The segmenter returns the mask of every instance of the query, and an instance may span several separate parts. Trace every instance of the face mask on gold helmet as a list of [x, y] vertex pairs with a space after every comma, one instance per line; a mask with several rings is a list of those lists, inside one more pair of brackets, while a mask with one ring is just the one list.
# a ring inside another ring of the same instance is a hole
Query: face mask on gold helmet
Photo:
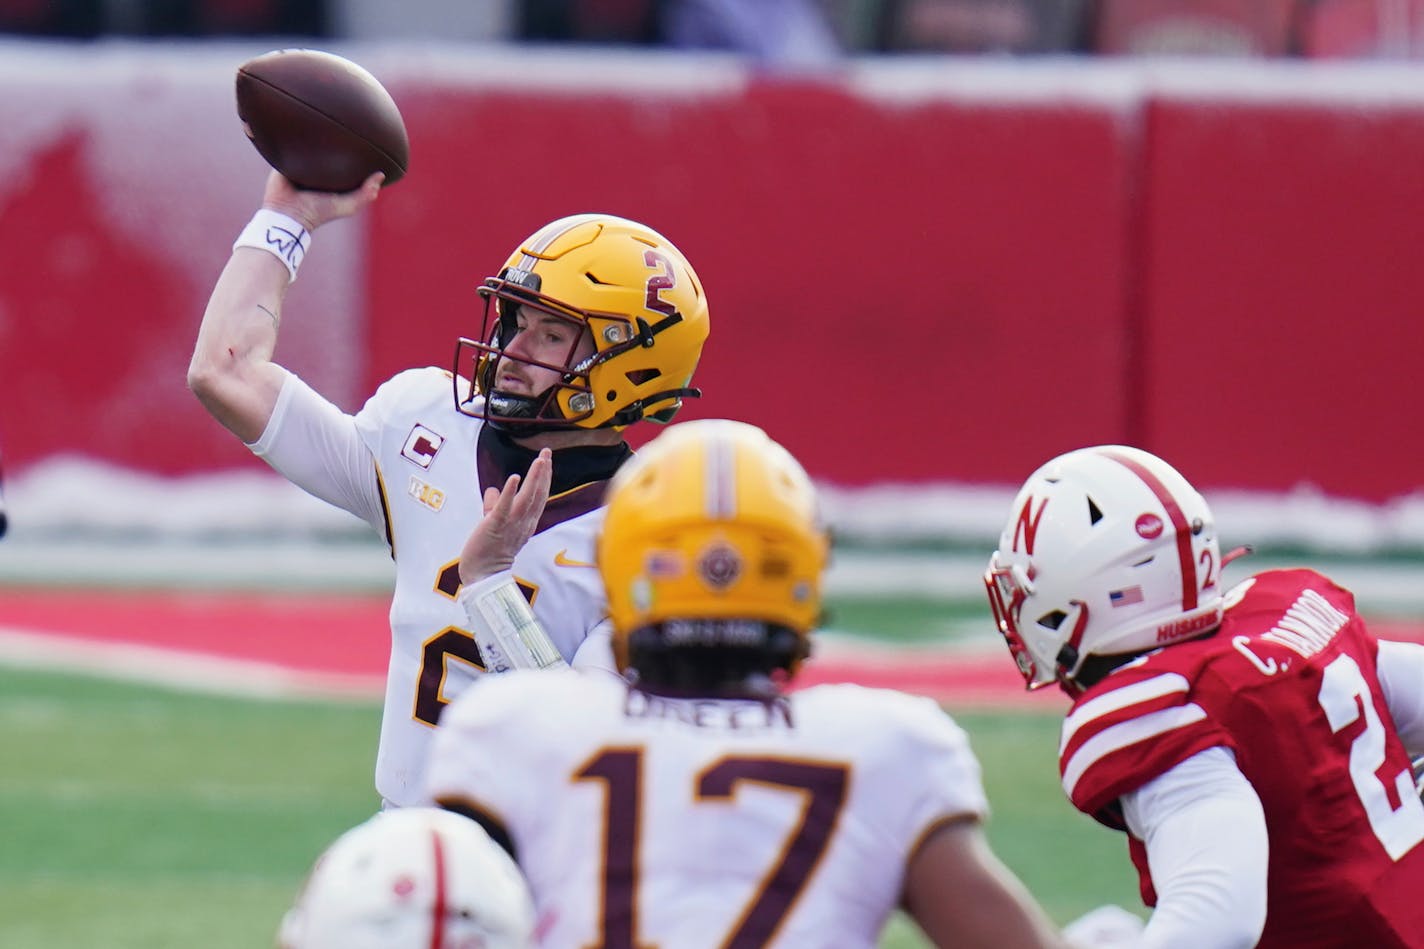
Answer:
[[614, 478], [596, 556], [607, 589], [615, 655], [619, 668], [647, 686], [699, 694], [738, 691], [792, 675], [809, 651], [809, 634], [820, 615], [822, 578], [830, 540], [819, 519], [814, 487], [798, 461], [757, 427], [729, 420], [700, 420], [673, 426], [638, 453]]
[[[528, 238], [479, 292], [485, 303], [484, 328], [479, 341], [461, 337], [456, 348], [455, 395], [458, 410], [519, 435], [550, 428], [620, 428], [644, 418], [663, 423], [671, 421], [684, 399], [701, 395], [689, 385], [709, 331], [708, 308], [700, 280], [685, 257], [664, 236], [636, 222], [608, 215], [584, 214], [553, 221]], [[521, 311], [536, 311], [577, 327], [573, 342], [558, 361], [535, 362], [507, 352]], [[503, 359], [559, 373], [557, 382], [531, 396], [500, 391], [496, 384]], [[592, 354], [580, 359], [578, 352], [584, 340], [592, 342]]]

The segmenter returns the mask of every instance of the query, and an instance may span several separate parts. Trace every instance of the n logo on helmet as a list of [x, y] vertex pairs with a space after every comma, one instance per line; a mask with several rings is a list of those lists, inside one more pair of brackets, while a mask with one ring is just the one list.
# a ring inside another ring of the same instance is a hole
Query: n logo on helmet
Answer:
[[1019, 542], [1021, 535], [1024, 542], [1024, 553], [1031, 557], [1034, 553], [1034, 546], [1037, 530], [1049, 499], [1045, 498], [1039, 505], [1036, 513], [1032, 512], [1034, 498], [1030, 495], [1025, 501], [1017, 517], [1014, 532], [1012, 551], [1017, 552], [1019, 548]]

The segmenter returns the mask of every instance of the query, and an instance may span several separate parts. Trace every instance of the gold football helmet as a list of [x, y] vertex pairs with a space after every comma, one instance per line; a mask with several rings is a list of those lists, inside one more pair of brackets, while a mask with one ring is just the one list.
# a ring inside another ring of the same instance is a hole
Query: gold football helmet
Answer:
[[674, 426], [641, 450], [613, 479], [596, 557], [607, 589], [616, 663], [644, 684], [701, 693], [746, 687], [751, 676], [763, 681], [793, 674], [809, 651], [809, 635], [820, 615], [822, 575], [828, 558], [829, 536], [819, 520], [815, 490], [801, 464], [757, 427], [731, 420], [700, 420]]
[[[700, 280], [683, 254], [658, 232], [633, 221], [609, 215], [585, 214], [554, 220], [524, 241], [496, 276], [486, 279], [478, 291], [485, 301], [484, 327], [480, 342], [462, 337], [457, 344], [455, 378], [457, 408], [464, 414], [484, 419], [515, 434], [550, 428], [621, 428], [644, 417], [664, 424], [672, 419], [684, 398], [701, 395], [689, 385], [709, 330], [708, 307]], [[580, 328], [560, 361], [537, 362], [506, 350], [518, 331], [518, 318], [522, 308], [531, 308]], [[558, 381], [533, 396], [499, 391], [497, 380], [502, 359], [559, 372]]]

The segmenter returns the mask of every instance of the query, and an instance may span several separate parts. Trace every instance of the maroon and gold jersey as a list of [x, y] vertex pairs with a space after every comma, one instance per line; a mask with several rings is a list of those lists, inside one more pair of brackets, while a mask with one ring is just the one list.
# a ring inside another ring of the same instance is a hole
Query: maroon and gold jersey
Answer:
[[[346, 415], [293, 376], [286, 381], [266, 434], [252, 449], [301, 488], [366, 520], [389, 543], [395, 565], [395, 587], [390, 614], [391, 650], [375, 777], [377, 790], [389, 805], [419, 804], [419, 783], [431, 738], [445, 706], [484, 673], [484, 663], [459, 601], [458, 561], [463, 544], [483, 515], [482, 488], [502, 484], [505, 474], [489, 464], [481, 440], [483, 423], [457, 413], [449, 373], [433, 368], [404, 371], [383, 384], [355, 416]], [[601, 627], [606, 615], [606, 597], [593, 558], [594, 539], [602, 520], [604, 481], [591, 481], [550, 497], [537, 531], [514, 559], [513, 574], [541, 625], [565, 659], [577, 663], [592, 654], [601, 665], [613, 665]]]
[[434, 738], [426, 787], [435, 801], [479, 812], [506, 831], [534, 895], [544, 947], [641, 946], [692, 949], [775, 946], [802, 949], [874, 949], [887, 918], [901, 900], [907, 862], [927, 835], [947, 821], [982, 819], [987, 809], [978, 765], [963, 731], [929, 699], [849, 685], [820, 685], [772, 702], [657, 697], [600, 671], [519, 670], [482, 679], [452, 704]]
[[[1267, 923], [1259, 946], [1424, 946], [1424, 808], [1414, 788], [1410, 760], [1398, 737], [1376, 673], [1377, 643], [1356, 613], [1352, 595], [1312, 570], [1277, 570], [1247, 580], [1228, 594], [1225, 621], [1214, 636], [1155, 651], [1111, 673], [1077, 700], [1063, 727], [1060, 767], [1064, 789], [1076, 807], [1112, 827], [1126, 830], [1119, 800], [1198, 752], [1217, 745], [1229, 749], [1262, 801], [1270, 842]], [[1146, 903], [1156, 905], [1143, 843], [1128, 835]]]

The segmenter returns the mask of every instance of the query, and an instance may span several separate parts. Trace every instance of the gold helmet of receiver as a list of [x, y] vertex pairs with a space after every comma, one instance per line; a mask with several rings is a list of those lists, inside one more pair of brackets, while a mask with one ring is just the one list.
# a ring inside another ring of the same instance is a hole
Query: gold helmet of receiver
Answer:
[[617, 667], [643, 685], [696, 695], [762, 689], [794, 674], [809, 650], [810, 634], [820, 615], [822, 580], [830, 539], [819, 518], [816, 492], [807, 474], [791, 454], [755, 426], [731, 420], [709, 419], [675, 425], [642, 449], [616, 475], [610, 487], [605, 520], [598, 542], [597, 559], [607, 591]]
[[[585, 213], [553, 221], [525, 240], [495, 276], [486, 279], [478, 291], [485, 303], [481, 340], [459, 339], [456, 352], [455, 379], [457, 409], [517, 435], [552, 428], [621, 428], [644, 418], [661, 423], [671, 421], [684, 398], [701, 396], [690, 384], [709, 330], [708, 307], [701, 282], [685, 256], [661, 234], [637, 222], [609, 215]], [[537, 362], [506, 350], [518, 330], [518, 314], [529, 307], [579, 328], [560, 362]], [[501, 392], [496, 384], [502, 359], [559, 372], [558, 381], [534, 396]]]

